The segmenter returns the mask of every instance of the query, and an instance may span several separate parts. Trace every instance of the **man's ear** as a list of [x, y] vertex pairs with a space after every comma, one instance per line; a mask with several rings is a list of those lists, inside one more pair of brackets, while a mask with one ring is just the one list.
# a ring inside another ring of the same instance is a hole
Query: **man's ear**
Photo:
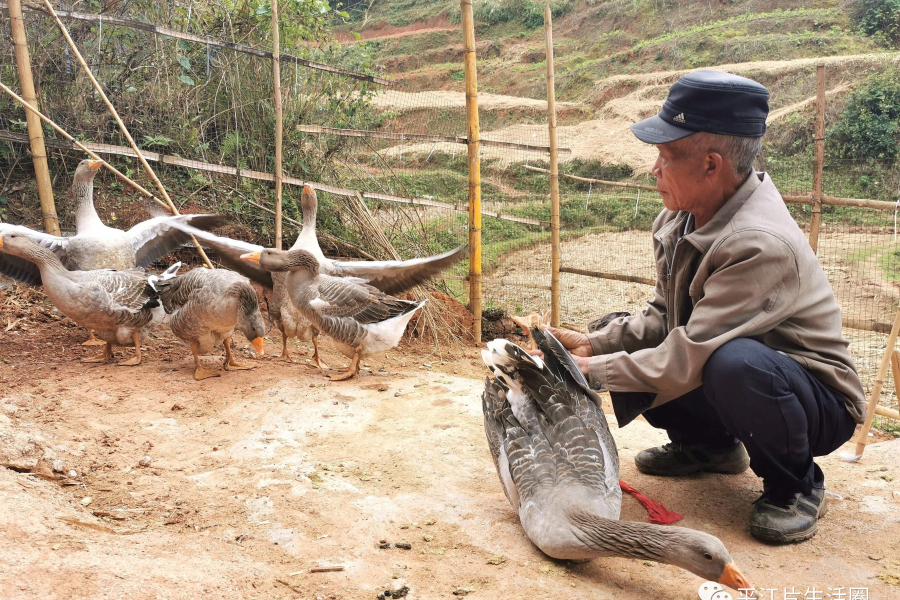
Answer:
[[720, 174], [726, 167], [724, 157], [718, 152], [711, 151], [705, 155], [703, 167], [705, 176], [708, 177], [714, 177]]

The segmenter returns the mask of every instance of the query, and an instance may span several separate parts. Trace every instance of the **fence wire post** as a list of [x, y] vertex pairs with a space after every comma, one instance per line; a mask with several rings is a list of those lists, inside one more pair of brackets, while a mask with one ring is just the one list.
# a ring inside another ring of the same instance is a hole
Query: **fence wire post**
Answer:
[[552, 14], [549, 4], [545, 10], [545, 30], [547, 77], [546, 75], [548, 124], [550, 163], [551, 221], [551, 325], [558, 328], [560, 324], [560, 208], [558, 162], [557, 123], [555, 105], [555, 82], [552, 25]]
[[210, 45], [208, 42], [206, 45], [206, 81], [209, 82], [210, 72]]
[[470, 289], [470, 306], [474, 319], [474, 337], [476, 343], [481, 343], [482, 309], [481, 284], [481, 230], [482, 226], [481, 209], [480, 156], [479, 147], [479, 120], [477, 98], [476, 52], [473, 9], [473, 0], [461, 0], [461, 8], [464, 39], [464, 60], [466, 91], [468, 163], [469, 171], [469, 232], [470, 254], [469, 279]]
[[585, 204], [585, 211], [587, 211], [589, 202], [592, 192], [592, 188], [593, 182], [589, 182], [589, 189]]
[[825, 127], [824, 123], [825, 105], [825, 88], [824, 65], [820, 63], [817, 67], [817, 90], [816, 115], [814, 139], [815, 147], [815, 157], [813, 179], [813, 192], [811, 214], [809, 242], [813, 252], [817, 253], [821, 216], [821, 211], [823, 192], [824, 149]]
[[638, 189], [637, 192], [636, 203], [635, 207], [634, 216], [633, 218], [636, 218], [638, 213], [639, 204], [641, 195], [641, 189]]

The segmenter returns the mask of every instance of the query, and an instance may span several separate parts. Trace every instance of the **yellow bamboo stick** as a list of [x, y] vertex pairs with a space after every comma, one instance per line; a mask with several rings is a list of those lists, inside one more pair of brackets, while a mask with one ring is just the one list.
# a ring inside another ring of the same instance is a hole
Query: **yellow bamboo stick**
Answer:
[[477, 83], [475, 37], [472, 0], [461, 0], [461, 6], [464, 40], [464, 58], [466, 93], [468, 162], [469, 170], [469, 230], [470, 252], [470, 307], [474, 317], [474, 337], [477, 344], [481, 342], [482, 299], [481, 284], [482, 267], [481, 262], [481, 195], [479, 141], [479, 123], [477, 99]]

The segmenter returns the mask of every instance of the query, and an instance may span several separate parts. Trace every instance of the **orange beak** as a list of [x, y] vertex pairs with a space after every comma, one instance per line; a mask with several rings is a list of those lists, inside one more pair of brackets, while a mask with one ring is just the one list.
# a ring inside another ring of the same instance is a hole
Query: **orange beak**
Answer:
[[737, 590], [750, 590], [754, 589], [733, 562], [725, 565], [722, 576], [717, 582]]
[[99, 170], [103, 165], [105, 163], [101, 160], [93, 160], [89, 162], [89, 168], [93, 171]]
[[2, 236], [0, 236], [0, 248], [3, 248], [4, 247], [3, 243]]
[[260, 356], [264, 355], [264, 351], [263, 338], [259, 337], [251, 341], [251, 343], [256, 350], [257, 354]]
[[261, 263], [260, 262], [260, 252], [255, 252], [251, 253], [247, 253], [240, 256], [240, 259], [257, 264]]

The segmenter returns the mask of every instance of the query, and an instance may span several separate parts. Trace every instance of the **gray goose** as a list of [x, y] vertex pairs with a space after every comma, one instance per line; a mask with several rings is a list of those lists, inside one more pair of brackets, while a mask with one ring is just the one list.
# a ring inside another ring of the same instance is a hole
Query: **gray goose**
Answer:
[[52, 303], [64, 314], [80, 325], [95, 331], [105, 343], [104, 353], [100, 358], [85, 359], [84, 362], [105, 362], [111, 360], [113, 345], [134, 345], [135, 353], [133, 358], [119, 362], [120, 366], [133, 366], [141, 363], [140, 344], [152, 328], [164, 318], [164, 310], [159, 300], [159, 290], [168, 285], [181, 263], [166, 271], [162, 276], [148, 275], [140, 270], [68, 270], [54, 252], [32, 240], [30, 236], [20, 232], [8, 232], [0, 235], [0, 253], [34, 264], [38, 268], [45, 292]]
[[710, 581], [716, 581], [736, 589], [752, 589], [718, 538], [689, 528], [620, 521], [621, 496], [617, 450], [601, 407], [601, 399], [590, 387], [569, 353], [551, 334], [532, 327], [531, 335], [544, 355], [543, 361], [507, 340], [498, 339], [488, 343], [481, 356], [495, 378], [487, 377], [482, 398], [485, 432], [505, 495], [518, 515], [527, 536], [542, 551], [553, 558], [579, 560], [601, 557], [619, 557], [647, 560], [675, 565]]
[[[303, 228], [290, 250], [306, 250], [316, 258], [321, 273], [339, 277], [358, 277], [386, 294], [395, 295], [405, 292], [424, 282], [455, 263], [462, 257], [462, 247], [434, 256], [403, 261], [338, 261], [325, 257], [318, 243], [316, 234], [317, 202], [315, 190], [306, 184], [301, 195], [301, 206], [303, 214]], [[293, 306], [285, 283], [286, 272], [269, 272], [256, 265], [239, 259], [242, 254], [250, 254], [263, 251], [262, 246], [222, 237], [188, 226], [176, 225], [180, 229], [195, 236], [205, 246], [215, 251], [222, 263], [272, 290], [271, 300], [268, 306], [269, 317], [279, 328], [282, 334], [283, 346], [280, 359], [290, 361], [287, 346], [288, 339], [295, 337], [303, 341], [312, 340], [314, 348], [313, 364], [322, 368], [327, 368], [319, 357], [317, 339], [319, 331]]]
[[[106, 226], [100, 219], [93, 204], [93, 180], [103, 161], [85, 160], [79, 163], [74, 175], [73, 188], [76, 199], [76, 235], [69, 237], [55, 236], [20, 226], [0, 223], [0, 234], [16, 232], [23, 233], [58, 256], [63, 265], [70, 270], [83, 270], [111, 269], [122, 270], [146, 267], [190, 240], [189, 235], [174, 227], [175, 223], [189, 224], [202, 228], [216, 227], [225, 221], [221, 215], [205, 214], [157, 217], [138, 224], [126, 231]], [[8, 255], [0, 255], [0, 273], [32, 285], [42, 285], [39, 270], [33, 263]], [[87, 344], [98, 343], [92, 335]]]
[[357, 277], [337, 277], [321, 273], [319, 264], [313, 254], [305, 250], [282, 251], [269, 249], [243, 255], [242, 259], [275, 273], [286, 272], [285, 285], [293, 306], [318, 330], [333, 338], [342, 352], [353, 360], [347, 372], [329, 377], [335, 381], [348, 379], [358, 373], [362, 356], [387, 350], [397, 345], [410, 319], [425, 304], [401, 300], [386, 294]]
[[253, 367], [237, 363], [232, 355], [231, 342], [235, 329], [239, 329], [253, 345], [259, 355], [263, 354], [263, 337], [266, 331], [265, 323], [259, 309], [258, 297], [249, 280], [237, 273], [223, 269], [212, 270], [200, 267], [181, 275], [167, 288], [161, 292], [160, 297], [167, 312], [171, 313], [170, 326], [174, 334], [180, 339], [188, 343], [194, 358], [195, 369], [194, 378], [200, 380], [220, 375], [220, 373], [202, 367], [198, 356], [209, 353], [216, 345], [224, 344], [226, 355], [224, 366], [225, 370], [245, 370]]

